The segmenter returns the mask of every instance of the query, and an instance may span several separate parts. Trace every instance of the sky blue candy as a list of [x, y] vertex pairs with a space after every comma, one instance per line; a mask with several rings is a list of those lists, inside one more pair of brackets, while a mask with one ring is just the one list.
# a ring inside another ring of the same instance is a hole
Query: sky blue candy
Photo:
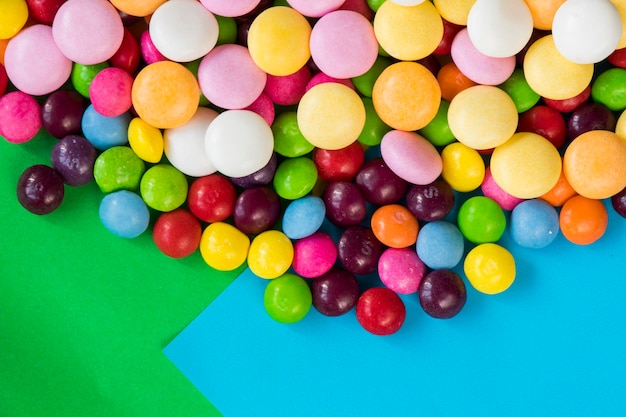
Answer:
[[132, 117], [128, 112], [116, 117], [107, 117], [100, 114], [94, 109], [93, 105], [89, 105], [83, 114], [81, 125], [84, 136], [96, 149], [105, 150], [114, 146], [125, 145], [128, 141], [128, 128]]
[[532, 199], [521, 202], [512, 210], [510, 218], [510, 233], [513, 240], [519, 245], [523, 247], [538, 249], [548, 246], [558, 235], [560, 230], [559, 223], [559, 216], [556, 210], [553, 206], [541, 199]]
[[419, 257], [430, 269], [450, 269], [454, 267], [459, 263], [463, 256], [464, 250], [464, 239], [462, 234], [456, 225], [445, 221], [432, 221], [424, 225], [419, 232], [416, 246], [416, 250]]
[[300, 239], [311, 235], [320, 228], [324, 220], [326, 211], [324, 203], [322, 199], [316, 196], [306, 196], [292, 201], [287, 207], [284, 212], [282, 228], [285, 235], [292, 239]]
[[134, 238], [140, 235], [148, 228], [150, 217], [148, 208], [143, 200], [138, 194], [125, 190], [121, 190], [106, 195], [102, 200], [99, 209], [99, 214], [102, 224], [114, 235], [124, 238]]

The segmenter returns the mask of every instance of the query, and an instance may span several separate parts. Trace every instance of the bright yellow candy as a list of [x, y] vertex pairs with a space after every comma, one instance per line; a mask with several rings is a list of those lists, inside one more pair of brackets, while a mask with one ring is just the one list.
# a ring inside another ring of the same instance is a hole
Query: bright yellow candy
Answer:
[[366, 119], [366, 112], [363, 102], [355, 91], [341, 83], [323, 83], [315, 86], [305, 93], [298, 106], [297, 113], [297, 124], [304, 138], [313, 145], [321, 149], [334, 150], [344, 148], [357, 140], [363, 129]]
[[561, 174], [562, 162], [559, 152], [551, 142], [538, 134], [527, 132], [521, 132], [516, 134], [504, 144], [495, 148], [491, 157], [490, 168], [494, 181], [507, 193], [515, 197], [525, 199], [537, 198], [550, 191], [557, 183]]
[[248, 265], [253, 273], [261, 278], [270, 279], [276, 278], [284, 274], [290, 267], [292, 263], [294, 255], [293, 245], [290, 239], [282, 232], [275, 230], [268, 230], [256, 236], [253, 240], [250, 246], [248, 256]]
[[592, 80], [594, 69], [594, 64], [577, 64], [565, 58], [558, 50], [551, 35], [547, 35], [534, 42], [528, 50], [525, 56], [523, 66], [524, 74], [529, 85], [535, 92], [545, 98], [556, 100], [562, 100], [572, 98], [583, 92]]
[[207, 226], [203, 232], [199, 246], [202, 258], [211, 267], [217, 270], [224, 271], [231, 271], [241, 266], [246, 260], [250, 243], [249, 237], [232, 225], [222, 222], [215, 222]]
[[508, 250], [497, 244], [493, 243], [484, 243], [473, 248], [467, 255], [464, 262], [464, 272], [473, 287], [478, 291], [487, 294], [497, 294], [502, 292], [509, 288], [514, 281], [516, 276], [516, 270], [515, 261], [512, 255]]
[[443, 18], [452, 23], [463, 26], [467, 25], [467, 21], [469, 13], [476, 0], [434, 0], [434, 4], [441, 16]]
[[475, 190], [482, 184], [485, 174], [485, 164], [480, 154], [476, 150], [465, 145], [459, 142], [455, 142], [446, 146], [441, 153], [442, 163], [443, 163], [442, 176], [447, 183], [455, 190], [461, 192], [469, 192]]
[[622, 0], [610, 0], [613, 4], [618, 10], [622, 23], [622, 35], [616, 49], [621, 49], [626, 47], [626, 3]]
[[275, 6], [267, 9], [257, 16], [250, 27], [247, 40], [249, 52], [253, 60], [262, 70], [271, 75], [284, 76], [295, 73], [306, 64], [311, 55], [309, 45], [312, 28], [306, 19], [294, 9], [283, 6]]
[[162, 129], [178, 127], [190, 120], [198, 108], [200, 96], [200, 88], [194, 74], [181, 64], [170, 61], [161, 61], [146, 66], [136, 76], [132, 89], [132, 103], [138, 115], [145, 121], [154, 127]]
[[431, 54], [441, 42], [443, 35], [443, 23], [440, 15], [432, 3], [426, 1], [414, 6], [402, 6], [390, 1], [386, 1], [381, 5], [376, 14], [373, 22], [375, 34], [381, 47], [391, 56], [399, 60], [412, 61], [421, 59]]
[[27, 21], [28, 17], [28, 7], [25, 0], [0, 0], [0, 39], [7, 39], [11, 38], [19, 32], [23, 28]]
[[515, 104], [508, 94], [496, 86], [478, 85], [466, 89], [457, 94], [451, 101], [448, 111], [448, 123], [451, 131], [458, 141], [472, 148], [479, 150], [491, 149], [504, 143], [515, 133], [519, 117]]
[[437, 114], [441, 101], [441, 89], [435, 76], [424, 66], [415, 62], [397, 62], [385, 68], [376, 80], [372, 92], [372, 98], [375, 111], [383, 122], [394, 129], [408, 131], [419, 130], [431, 122]]
[[119, 10], [133, 16], [145, 17], [150, 15], [162, 4], [168, 0], [110, 0], [113, 5]]
[[130, 146], [137, 156], [143, 160], [150, 163], [157, 163], [161, 160], [164, 150], [164, 142], [162, 132], [158, 129], [147, 123], [139, 117], [135, 117], [130, 123], [128, 129], [128, 138]]

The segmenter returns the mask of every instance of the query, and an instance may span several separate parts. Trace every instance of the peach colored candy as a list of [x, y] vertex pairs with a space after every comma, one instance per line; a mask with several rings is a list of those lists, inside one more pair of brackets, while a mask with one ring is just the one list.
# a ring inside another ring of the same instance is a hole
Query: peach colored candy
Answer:
[[531, 12], [533, 19], [533, 24], [536, 29], [545, 30], [552, 30], [552, 22], [558, 8], [567, 0], [524, 0]]
[[151, 15], [159, 6], [168, 0], [110, 0], [113, 5], [119, 10], [130, 15], [135, 16], [143, 17]]
[[198, 107], [200, 96], [200, 88], [194, 75], [185, 67], [181, 64], [169, 61], [161, 61], [146, 66], [137, 75], [132, 90], [132, 100], [135, 111], [145, 121], [156, 128], [163, 129], [177, 127], [182, 125], [191, 119]]
[[579, 136], [570, 143], [565, 152], [563, 159], [565, 176], [574, 190], [579, 194], [590, 199], [602, 199], [611, 197], [626, 187], [626, 142], [613, 132], [602, 130], [592, 130]]
[[562, 164], [560, 154], [551, 142], [538, 134], [527, 132], [521, 132], [515, 134], [504, 144], [495, 148], [491, 157], [490, 166], [491, 172], [496, 183], [505, 191], [515, 197], [526, 199], [537, 198], [551, 190], [558, 181], [561, 172]]
[[434, 0], [434, 4], [442, 18], [452, 23], [463, 26], [467, 25], [467, 21], [469, 13], [476, 0]]
[[378, 115], [386, 124], [395, 129], [410, 131], [421, 129], [433, 120], [438, 111], [441, 100], [441, 90], [436, 78], [427, 68], [417, 62], [398, 62], [387, 67], [378, 77], [373, 87], [372, 98], [374, 107]]

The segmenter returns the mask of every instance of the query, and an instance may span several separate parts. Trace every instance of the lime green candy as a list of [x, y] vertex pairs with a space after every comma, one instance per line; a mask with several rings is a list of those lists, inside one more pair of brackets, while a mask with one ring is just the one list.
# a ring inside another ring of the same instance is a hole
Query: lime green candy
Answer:
[[613, 111], [621, 111], [626, 109], [626, 69], [622, 68], [612, 68], [599, 75], [592, 85], [591, 94], [593, 100], [604, 105]]
[[[183, 64], [188, 70], [192, 72], [196, 78], [197, 79], [198, 78], [198, 74], [199, 66], [202, 60], [202, 59], [203, 58], [188, 62]], [[199, 106], [204, 107], [211, 105], [209, 101], [206, 97], [200, 90]]]
[[90, 97], [89, 90], [91, 83], [97, 74], [102, 70], [110, 66], [107, 62], [96, 64], [86, 65], [75, 63], [73, 65], [70, 78], [72, 85], [76, 91], [80, 93], [83, 97], [88, 98]]
[[294, 111], [280, 114], [276, 119], [272, 125], [272, 131], [274, 135], [274, 150], [280, 155], [292, 158], [305, 155], [313, 150], [314, 146], [306, 140], [298, 126], [297, 113]]
[[171, 165], [163, 164], [158, 164], [147, 170], [143, 176], [140, 183], [140, 192], [144, 201], [149, 207], [162, 212], [169, 212], [181, 206], [186, 200], [188, 189], [187, 177]]
[[445, 146], [455, 141], [456, 139], [450, 129], [448, 122], [448, 110], [450, 105], [448, 101], [442, 100], [436, 115], [430, 123], [420, 130], [420, 134], [422, 135], [435, 146]]
[[459, 210], [457, 219], [459, 228], [464, 237], [469, 241], [476, 244], [497, 242], [503, 234], [506, 228], [506, 218], [503, 210], [496, 201], [488, 197], [482, 196], [474, 196], [465, 201], [461, 206]]
[[227, 17], [216, 15], [214, 15], [218, 23], [219, 32], [217, 41], [215, 45], [229, 44], [236, 43], [237, 37], [237, 25], [235, 19], [231, 17]]
[[271, 280], [266, 287], [264, 294], [264, 306], [266, 311], [270, 317], [278, 322], [285, 324], [289, 324], [297, 322], [303, 319], [311, 308], [312, 302], [312, 295], [309, 287], [303, 278], [293, 274], [288, 273]]
[[507, 80], [498, 86], [510, 96], [514, 103], [518, 113], [525, 112], [534, 106], [540, 100], [541, 96], [532, 89], [525, 78], [523, 69], [517, 68]]
[[121, 190], [135, 191], [139, 186], [140, 182], [145, 170], [145, 164], [143, 160], [136, 155], [130, 147], [126, 146], [116, 146], [108, 149], [101, 153], [97, 158], [94, 165], [94, 178], [102, 193], [108, 193]]
[[389, 58], [379, 55], [378, 57], [370, 69], [362, 75], [355, 77], [351, 79], [357, 90], [363, 95], [370, 98], [372, 95], [373, 87], [378, 77], [393, 61]]
[[294, 200], [302, 197], [308, 194], [313, 188], [317, 180], [317, 169], [312, 160], [306, 157], [299, 157], [284, 160], [278, 165], [273, 181], [274, 187], [278, 195], [283, 198], [289, 200]]
[[375, 110], [372, 99], [368, 97], [363, 97], [362, 100], [365, 108], [366, 114], [365, 124], [363, 129], [357, 139], [361, 144], [368, 146], [375, 146], [380, 144], [385, 133], [389, 132], [392, 129], [388, 125], [384, 123]]

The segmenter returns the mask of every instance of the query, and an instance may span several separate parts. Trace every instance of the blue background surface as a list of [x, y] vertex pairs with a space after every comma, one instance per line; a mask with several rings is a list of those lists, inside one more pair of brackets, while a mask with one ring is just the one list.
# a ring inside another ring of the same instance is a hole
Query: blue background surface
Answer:
[[499, 243], [511, 250], [516, 260], [517, 278], [507, 292], [491, 296], [476, 292], [464, 278], [468, 291], [468, 301], [458, 316], [448, 320], [433, 319], [421, 310], [416, 294], [402, 296], [408, 309], [405, 324], [398, 333], [386, 337], [372, 336], [358, 325], [354, 310], [341, 317], [325, 317], [313, 309], [301, 322], [290, 325], [279, 324], [268, 317], [263, 307], [263, 292], [267, 282], [246, 271], [239, 277], [163, 351], [175, 364], [225, 416], [332, 416], [349, 415], [372, 416], [532, 416], [625, 416], [626, 360], [626, 280], [624, 256], [626, 245], [626, 220], [618, 216], [607, 204], [609, 211], [609, 229], [599, 241], [589, 246], [577, 246], [558, 236], [554, 243], [542, 250], [525, 249], [515, 245], [506, 232]]

